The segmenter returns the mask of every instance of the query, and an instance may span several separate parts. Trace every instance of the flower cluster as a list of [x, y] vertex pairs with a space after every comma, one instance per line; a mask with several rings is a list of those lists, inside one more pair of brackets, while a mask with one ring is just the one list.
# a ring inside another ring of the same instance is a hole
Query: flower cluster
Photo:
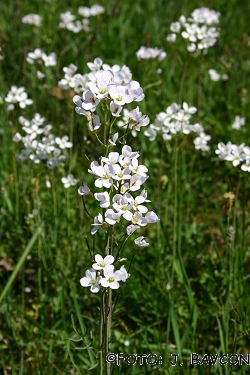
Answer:
[[153, 59], [158, 58], [159, 61], [162, 61], [167, 55], [167, 53], [166, 52], [162, 50], [157, 48], [158, 47], [152, 48], [148, 48], [144, 46], [142, 46], [136, 53], [136, 55], [138, 60], [145, 59]]
[[[103, 214], [99, 213], [94, 219], [92, 226], [91, 234], [93, 235], [100, 229], [106, 231], [108, 224], [113, 226], [123, 218], [129, 224], [126, 229], [128, 236], [141, 227], [145, 226], [149, 223], [154, 223], [160, 220], [153, 211], [149, 212], [147, 208], [144, 204], [150, 202], [147, 198], [147, 193], [144, 188], [141, 193], [134, 198], [132, 194], [140, 189], [142, 185], [148, 178], [146, 166], [138, 164], [139, 152], [133, 152], [129, 145], [123, 146], [121, 155], [117, 152], [112, 152], [106, 157], [101, 157], [101, 165], [96, 161], [92, 162], [88, 171], [92, 174], [97, 177], [95, 181], [95, 187], [102, 189], [109, 189], [102, 192], [93, 194], [98, 203], [103, 210]], [[83, 185], [78, 190], [79, 195], [89, 195], [90, 191], [87, 186]]]
[[91, 8], [82, 6], [78, 8], [78, 13], [82, 16], [87, 18], [93, 16], [97, 16], [104, 13], [105, 12], [105, 8], [100, 5], [96, 4], [95, 4], [90, 7]]
[[[76, 106], [75, 110], [78, 114], [86, 116], [90, 131], [97, 131], [101, 125], [99, 115], [93, 114], [101, 101], [104, 100], [108, 106], [113, 117], [119, 117], [124, 105], [134, 101], [138, 102], [144, 99], [144, 94], [139, 82], [131, 80], [132, 76], [130, 70], [125, 66], [121, 67], [117, 65], [111, 67], [107, 64], [103, 64], [101, 59], [97, 58], [93, 63], [87, 63], [92, 72], [87, 75], [88, 80], [83, 91], [82, 96], [77, 95], [72, 99]], [[141, 113], [135, 108], [135, 118], [137, 115], [141, 118]], [[133, 120], [135, 127], [138, 119]], [[63, 85], [62, 80], [59, 84]], [[75, 80], [73, 76], [71, 80]], [[137, 130], [139, 130], [139, 122]]]
[[78, 33], [83, 30], [87, 32], [91, 30], [89, 26], [89, 17], [92, 16], [97, 16], [105, 12], [105, 9], [101, 6], [97, 4], [96, 4], [88, 8], [89, 7], [84, 7], [82, 6], [78, 8], [78, 14], [83, 17], [85, 17], [81, 20], [76, 20], [76, 16], [69, 11], [60, 14], [60, 19], [59, 28], [63, 28], [73, 32]]
[[57, 64], [56, 58], [56, 54], [53, 52], [52, 52], [48, 55], [45, 54], [42, 50], [37, 48], [37, 49], [34, 50], [34, 52], [30, 52], [27, 54], [26, 61], [30, 64], [34, 64], [36, 60], [39, 64], [44, 63], [45, 67], [54, 66]]
[[134, 137], [137, 136], [137, 132], [140, 131], [140, 128], [148, 125], [150, 121], [149, 117], [146, 115], [142, 115], [142, 114], [137, 106], [134, 110], [130, 111], [126, 109], [123, 110], [123, 119], [117, 122], [117, 126], [123, 128], [129, 129], [133, 132], [131, 132]]
[[78, 67], [71, 63], [68, 67], [64, 67], [63, 70], [65, 74], [64, 78], [58, 82], [59, 87], [65, 90], [73, 89], [76, 93], [80, 93], [85, 91], [89, 89], [89, 84], [94, 84], [98, 83], [97, 73], [100, 75], [99, 71], [111, 71], [111, 75], [121, 76], [124, 84], [128, 84], [132, 79], [132, 75], [130, 69], [125, 65], [121, 67], [117, 64], [111, 67], [111, 66], [107, 64], [103, 64], [103, 62], [100, 58], [96, 58], [92, 64], [92, 62], [86, 63], [91, 71], [90, 73], [82, 74], [78, 74], [80, 73], [75, 74]]
[[240, 130], [242, 126], [246, 125], [245, 124], [245, 119], [246, 121], [245, 117], [235, 116], [235, 119], [232, 125], [232, 129]]
[[218, 149], [215, 151], [218, 156], [221, 160], [231, 161], [233, 165], [235, 167], [241, 164], [241, 170], [246, 171], [250, 172], [250, 147], [245, 145], [244, 143], [240, 145], [233, 144], [229, 141], [226, 145], [222, 142], [218, 144]]
[[222, 81], [228, 80], [228, 75], [226, 74], [220, 74], [214, 69], [210, 69], [209, 71], [208, 69], [208, 73], [211, 80], [217, 82], [215, 81], [224, 80]]
[[75, 73], [78, 67], [71, 63], [68, 67], [64, 67], [63, 70], [65, 74], [63, 79], [62, 79], [58, 82], [58, 86], [64, 90], [68, 90], [72, 89], [76, 92], [74, 93], [79, 93], [85, 90], [86, 84], [89, 81], [87, 73], [83, 75], [78, 73], [76, 75]]
[[211, 25], [214, 24], [219, 23], [220, 12], [215, 11], [205, 7], [200, 7], [202, 8], [195, 9], [191, 14], [191, 18], [194, 22], [199, 23], [203, 23], [207, 25]]
[[150, 141], [154, 141], [156, 138], [158, 133], [162, 133], [161, 134], [164, 140], [172, 140], [172, 135], [181, 132], [185, 134], [188, 134], [192, 132], [198, 133], [198, 137], [194, 139], [194, 144], [196, 149], [204, 151], [209, 151], [209, 147], [206, 142], [212, 138], [205, 134], [203, 127], [199, 124], [190, 125], [190, 120], [192, 116], [198, 110], [194, 107], [189, 107], [185, 101], [182, 106], [182, 107], [176, 103], [174, 103], [167, 107], [165, 112], [161, 112], [157, 114], [154, 123], [150, 125], [148, 129], [143, 133], [148, 137]]
[[37, 14], [28, 14], [22, 18], [22, 22], [25, 24], [29, 24], [37, 26], [40, 26], [41, 22], [41, 17]]
[[[23, 117], [24, 116], [19, 117], [19, 122], [22, 126], [22, 130], [27, 134], [24, 136], [17, 132], [13, 137], [13, 141], [17, 142], [22, 141], [24, 148], [18, 156], [17, 159], [23, 161], [29, 157], [35, 164], [39, 164], [42, 161], [46, 161], [47, 167], [51, 169], [62, 164], [62, 163], [66, 158], [66, 156], [61, 154], [62, 150], [67, 148], [71, 148], [73, 145], [69, 140], [68, 136], [63, 136], [62, 138], [56, 137], [51, 133], [52, 125], [48, 124], [44, 125], [45, 121], [44, 117], [37, 113], [31, 121], [30, 121]], [[40, 139], [37, 137], [40, 136]]]
[[60, 19], [59, 28], [61, 28], [66, 29], [75, 33], [78, 33], [83, 30], [87, 32], [90, 31], [89, 24], [89, 20], [86, 18], [84, 18], [81, 22], [80, 20], [76, 20], [76, 16], [74, 15], [69, 11], [60, 14]]
[[207, 52], [208, 48], [212, 47], [216, 42], [219, 35], [219, 31], [216, 27], [211, 25], [218, 23], [219, 19], [220, 13], [210, 9], [203, 7], [204, 8], [195, 9], [191, 14], [191, 18], [186, 19], [186, 17], [182, 15], [178, 21], [171, 24], [170, 29], [173, 32], [166, 37], [169, 42], [176, 42], [177, 34], [181, 34], [184, 39], [188, 41], [188, 45], [187, 48], [189, 52], [194, 52], [196, 55], [200, 51]]
[[80, 279], [80, 282], [83, 287], [90, 287], [90, 291], [93, 293], [98, 293], [101, 287], [105, 288], [118, 289], [120, 285], [119, 284], [120, 280], [121, 281], [125, 282], [130, 276], [123, 265], [119, 270], [114, 271], [114, 267], [113, 262], [114, 264], [115, 259], [112, 255], [108, 255], [103, 259], [102, 255], [97, 254], [95, 256], [95, 262], [90, 269], [87, 270], [84, 277]]
[[24, 87], [18, 87], [13, 85], [5, 98], [6, 103], [10, 103], [8, 107], [8, 110], [12, 110], [15, 108], [13, 104], [18, 103], [20, 108], [24, 108], [28, 105], [29, 105], [33, 104], [33, 100], [29, 99]]

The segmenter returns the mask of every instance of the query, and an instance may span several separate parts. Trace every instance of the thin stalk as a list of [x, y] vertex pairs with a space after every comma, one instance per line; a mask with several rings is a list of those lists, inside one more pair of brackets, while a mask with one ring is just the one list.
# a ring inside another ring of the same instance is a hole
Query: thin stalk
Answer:
[[[106, 318], [106, 322], [105, 329], [106, 327], [105, 336], [105, 359], [109, 351], [109, 345], [111, 338], [111, 334], [112, 334], [111, 330], [112, 326], [112, 289], [108, 288], [106, 308], [107, 308]], [[114, 226], [113, 224], [112, 229], [111, 237], [108, 238], [108, 245], [106, 250], [108, 250], [108, 254], [111, 255], [113, 254], [114, 238]], [[106, 362], [106, 375], [110, 375], [111, 373], [111, 364], [108, 362]]]
[[104, 316], [104, 291], [102, 294], [100, 306], [100, 321], [99, 338], [99, 342], [100, 350], [98, 359], [99, 365], [99, 375], [103, 375], [103, 334]]
[[[107, 306], [106, 327], [106, 331], [105, 348], [105, 354], [107, 355], [109, 352], [109, 345], [111, 337], [112, 316], [112, 289], [108, 287]], [[111, 373], [111, 363], [107, 362], [106, 363], [106, 375], [110, 375]]]
[[174, 265], [176, 256], [177, 244], [177, 225], [178, 201], [178, 189], [177, 191], [178, 175], [177, 169], [178, 163], [178, 140], [177, 135], [175, 139], [174, 152], [174, 213], [173, 234], [173, 253], [172, 263], [171, 284], [171, 288], [173, 288], [174, 284]]
[[198, 82], [198, 100], [197, 104], [198, 114], [199, 117], [198, 118], [200, 117], [200, 113], [202, 101], [202, 72], [203, 60], [203, 56], [202, 54], [200, 61], [199, 69]]
[[16, 159], [17, 158], [13, 157], [13, 168], [14, 172], [15, 190], [15, 218], [18, 223], [19, 211], [19, 194], [18, 177], [18, 173], [16, 163]]
[[42, 230], [42, 224], [40, 224], [40, 225], [36, 230], [33, 235], [26, 247], [16, 266], [8, 280], [8, 281], [3, 290], [0, 296], [0, 302], [1, 302], [3, 298], [4, 298], [10, 287], [14, 281], [17, 275], [17, 274], [24, 263], [29, 253], [37, 239]]
[[181, 104], [183, 92], [184, 82], [186, 73], [186, 69], [188, 60], [188, 57], [185, 61], [182, 72], [180, 87], [179, 91], [178, 100], [179, 104]]

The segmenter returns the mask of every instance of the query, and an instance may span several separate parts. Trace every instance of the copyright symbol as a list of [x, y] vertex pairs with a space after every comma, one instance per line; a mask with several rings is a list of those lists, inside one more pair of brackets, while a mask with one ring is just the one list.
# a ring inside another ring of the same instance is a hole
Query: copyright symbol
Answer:
[[116, 360], [116, 354], [112, 353], [110, 353], [106, 355], [106, 361], [109, 363], [114, 363]]

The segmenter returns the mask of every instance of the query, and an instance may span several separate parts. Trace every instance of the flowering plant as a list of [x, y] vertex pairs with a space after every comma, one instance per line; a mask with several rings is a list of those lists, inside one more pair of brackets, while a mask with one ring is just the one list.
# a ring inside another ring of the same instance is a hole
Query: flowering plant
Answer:
[[163, 139], [167, 141], [171, 140], [173, 135], [180, 133], [186, 134], [194, 133], [198, 133], [198, 136], [194, 140], [195, 149], [204, 151], [208, 151], [210, 149], [207, 143], [211, 138], [211, 136], [205, 134], [203, 126], [197, 123], [193, 125], [189, 123], [193, 114], [197, 111], [196, 107], [189, 107], [185, 101], [182, 106], [174, 103], [167, 107], [165, 112], [161, 112], [157, 114], [154, 123], [150, 125], [148, 129], [143, 133], [148, 137], [150, 141], [154, 141], [159, 133], [161, 134]]
[[[101, 292], [100, 341], [99, 362], [100, 370], [103, 365], [102, 353], [108, 354], [111, 334], [112, 308], [112, 290], [119, 289], [121, 281], [125, 282], [130, 275], [123, 264], [119, 269], [114, 269], [125, 259], [121, 257], [127, 239], [136, 231], [148, 224], [159, 222], [159, 218], [153, 211], [149, 211], [145, 204], [150, 202], [147, 198], [147, 191], [141, 188], [143, 184], [148, 178], [146, 166], [139, 163], [139, 153], [126, 144], [126, 137], [129, 130], [140, 131], [140, 127], [149, 123], [148, 117], [142, 115], [138, 107], [131, 111], [126, 123], [115, 128], [115, 124], [123, 108], [126, 104], [143, 100], [144, 94], [138, 82], [133, 80], [129, 69], [125, 66], [121, 68], [117, 65], [112, 68], [102, 63], [102, 59], [95, 59], [94, 63], [87, 63], [92, 72], [87, 75], [84, 86], [74, 85], [74, 77], [69, 75], [76, 69], [73, 65], [65, 69], [65, 80], [59, 83], [66, 88], [71, 87], [77, 87], [77, 91], [83, 94], [74, 96], [73, 101], [76, 106], [75, 110], [79, 115], [83, 115], [87, 120], [89, 130], [94, 133], [99, 143], [105, 151], [104, 156], [99, 157], [99, 161], [91, 161], [88, 171], [95, 178], [94, 185], [97, 191], [92, 193], [88, 186], [84, 184], [79, 187], [78, 192], [82, 198], [85, 211], [93, 220], [90, 232], [94, 238], [99, 231], [104, 238], [103, 254], [97, 253], [94, 244], [93, 249], [89, 249], [91, 254], [92, 266], [86, 270], [85, 276], [80, 279], [82, 287], [89, 287], [92, 293]], [[86, 199], [94, 198], [101, 210], [92, 216], [86, 208]], [[145, 247], [149, 245], [142, 235], [135, 239], [136, 247]], [[102, 116], [95, 114], [97, 107], [102, 109]], [[121, 147], [120, 151], [110, 151], [110, 147]], [[106, 374], [110, 374], [110, 364], [106, 363]], [[123, 229], [123, 234], [116, 230], [118, 226]], [[104, 127], [103, 137], [99, 134]]]
[[213, 25], [219, 23], [220, 13], [205, 7], [203, 7], [194, 10], [191, 14], [191, 17], [187, 19], [183, 14], [178, 21], [171, 24], [170, 29], [173, 32], [167, 36], [167, 41], [174, 43], [176, 40], [177, 34], [181, 34], [182, 38], [188, 42], [187, 49], [188, 51], [197, 55], [201, 52], [206, 55], [208, 48], [214, 46], [220, 34], [218, 29]]

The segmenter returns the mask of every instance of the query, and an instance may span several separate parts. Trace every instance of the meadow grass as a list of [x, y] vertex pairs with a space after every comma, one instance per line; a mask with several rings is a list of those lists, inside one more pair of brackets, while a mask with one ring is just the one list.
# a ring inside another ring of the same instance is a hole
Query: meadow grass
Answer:
[[[60, 178], [70, 173], [89, 186], [94, 182], [87, 172], [89, 162], [99, 157], [102, 151], [92, 133], [87, 130], [85, 117], [76, 115], [71, 93], [58, 88], [58, 82], [63, 76], [62, 69], [72, 63], [78, 66], [78, 73], [88, 72], [86, 63], [100, 57], [105, 63], [127, 65], [145, 92], [145, 100], [140, 103], [140, 110], [154, 121], [156, 115], [174, 102], [180, 103], [184, 101], [198, 109], [194, 117], [211, 137], [209, 152], [195, 151], [191, 136], [179, 136], [165, 143], [160, 137], [151, 143], [141, 130], [136, 139], [129, 134], [127, 143], [140, 152], [140, 159], [148, 168], [150, 177], [145, 185], [152, 201], [150, 209], [156, 212], [161, 220], [157, 225], [146, 227], [142, 233], [151, 244], [148, 248], [135, 249], [132, 239], [126, 243], [125, 256], [132, 261], [129, 279], [116, 293], [113, 321], [112, 353], [154, 353], [162, 357], [163, 363], [156, 366], [121, 363], [120, 367], [114, 365], [112, 374], [247, 374], [250, 366], [210, 365], [191, 366], [190, 360], [191, 353], [205, 354], [250, 353], [250, 290], [249, 286], [250, 264], [249, 172], [244, 172], [230, 162], [220, 160], [215, 153], [218, 142], [250, 145], [249, 128], [250, 59], [249, 2], [232, 0], [206, 1], [130, 1], [100, 0], [99, 4], [105, 7], [105, 13], [90, 20], [91, 31], [75, 34], [67, 30], [58, 28], [60, 13], [70, 10], [74, 15], [83, 2], [62, 0], [52, 1], [9, 1], [0, 3], [0, 44], [4, 58], [0, 63], [0, 95], [4, 101], [0, 105], [1, 143], [0, 172], [1, 176], [0, 289], [0, 375], [85, 374], [97, 363], [96, 353], [98, 345], [99, 297], [81, 287], [79, 281], [84, 275], [90, 261], [87, 241], [91, 245], [90, 224], [76, 186], [65, 190]], [[21, 129], [18, 119], [21, 115], [29, 119], [38, 112], [53, 125], [53, 132], [59, 136], [68, 135], [73, 144], [64, 165], [49, 171], [45, 164], [34, 164], [31, 160], [17, 161], [16, 157], [20, 152], [20, 144], [12, 141], [14, 134]], [[166, 39], [171, 23], [178, 20], [181, 15], [189, 16], [194, 9], [205, 5], [220, 12], [220, 38], [206, 55], [194, 58], [186, 49], [185, 43], [169, 44]], [[46, 76], [42, 82], [36, 78], [36, 66], [27, 64], [25, 56], [36, 48], [40, 48], [47, 53], [56, 52], [58, 65], [46, 69]], [[23, 86], [34, 103], [24, 109], [6, 110], [5, 98], [12, 85]], [[137, 61], [135, 54], [142, 45], [161, 48], [167, 52], [167, 58], [160, 62], [155, 60]], [[42, 20], [40, 28], [22, 23], [22, 17], [29, 13], [39, 14]], [[211, 82], [208, 74], [210, 68], [229, 74], [228, 81]], [[246, 125], [239, 131], [230, 128], [236, 115], [246, 117]], [[229, 214], [227, 210], [228, 201], [223, 197], [228, 191], [236, 194]], [[183, 365], [170, 366], [172, 353], [177, 353]], [[97, 250], [101, 250], [102, 235], [97, 233], [95, 241]], [[34, 208], [38, 214], [32, 219], [24, 219]], [[51, 189], [46, 188], [46, 177], [51, 181]], [[84, 5], [89, 6], [96, 2], [87, 1]], [[91, 372], [99, 374], [97, 366]], [[89, 209], [95, 206], [90, 200]], [[158, 67], [163, 71], [156, 75]], [[82, 139], [88, 137], [89, 144]]]

